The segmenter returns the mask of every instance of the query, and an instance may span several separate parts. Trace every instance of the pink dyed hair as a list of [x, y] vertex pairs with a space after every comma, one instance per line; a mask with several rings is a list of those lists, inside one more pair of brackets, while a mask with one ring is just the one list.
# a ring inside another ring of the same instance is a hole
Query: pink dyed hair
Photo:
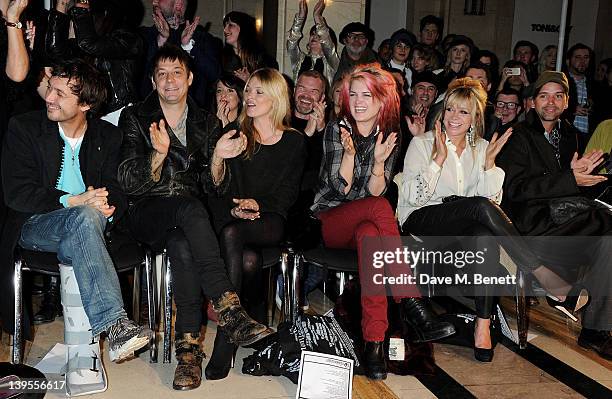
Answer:
[[350, 111], [349, 98], [349, 94], [351, 83], [356, 80], [362, 80], [372, 94], [373, 98], [377, 100], [381, 103], [381, 107], [378, 116], [377, 124], [382, 132], [386, 135], [399, 130], [400, 99], [397, 90], [396, 81], [390, 72], [383, 70], [378, 62], [364, 65], [358, 66], [343, 79], [343, 84], [340, 96], [341, 101], [340, 118], [346, 118], [355, 129], [355, 121]]

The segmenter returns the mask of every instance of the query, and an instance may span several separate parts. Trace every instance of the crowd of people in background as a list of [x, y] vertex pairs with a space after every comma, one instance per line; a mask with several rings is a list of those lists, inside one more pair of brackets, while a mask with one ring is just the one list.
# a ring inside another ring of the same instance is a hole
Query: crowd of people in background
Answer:
[[[0, 27], [0, 131], [2, 135], [2, 292], [11, 292], [14, 248], [57, 252], [60, 261], [74, 266], [86, 311], [95, 334], [108, 333], [113, 360], [123, 360], [148, 343], [150, 332], [128, 319], [121, 300], [120, 287], [104, 244], [104, 231], [118, 230], [155, 249], [166, 248], [171, 259], [176, 307], [175, 344], [178, 362], [172, 387], [181, 391], [201, 385], [203, 354], [199, 339], [203, 293], [211, 300], [220, 328], [204, 375], [210, 380], [227, 377], [238, 345], [249, 345], [270, 335], [262, 286], [262, 249], [277, 246], [301, 227], [291, 224], [309, 214], [321, 221], [322, 246], [357, 250], [362, 258], [362, 240], [375, 237], [466, 235], [505, 237], [509, 256], [547, 292], [547, 303], [571, 317], [584, 310], [579, 344], [612, 359], [612, 299], [600, 294], [612, 290], [611, 250], [612, 212], [587, 201], [607, 188], [612, 144], [612, 58], [596, 61], [593, 49], [581, 42], [562, 50], [552, 44], [541, 49], [525, 39], [515, 43], [511, 59], [483, 48], [460, 32], [445, 32], [442, 18], [430, 14], [421, 18], [418, 33], [401, 27], [373, 49], [375, 32], [359, 21], [332, 28], [324, 18], [325, 0], [310, 1], [315, 24], [303, 34], [309, 8], [306, 0], [296, 0], [298, 10], [286, 35], [286, 49], [291, 64], [289, 77], [280, 73], [274, 56], [266, 51], [253, 16], [233, 10], [223, 18], [223, 39], [211, 35], [200, 23], [189, 0], [152, 0], [153, 26], [139, 27], [144, 8], [138, 0], [58, 0], [49, 12], [23, 0], [0, 0], [3, 23]], [[385, 286], [361, 298], [365, 374], [374, 380], [387, 376], [384, 341], [388, 326]], [[454, 334], [455, 326], [439, 319], [419, 293], [398, 293], [391, 291], [413, 342], [431, 342]], [[491, 318], [495, 297], [485, 290], [476, 296], [475, 359], [485, 362], [492, 361]], [[545, 246], [533, 248], [523, 236], [590, 237], [575, 245], [589, 250], [575, 254]], [[57, 278], [45, 279], [45, 298], [34, 323], [51, 322], [61, 311]], [[303, 292], [312, 291], [324, 276], [317, 266], [306, 266]], [[12, 329], [12, 295], [2, 295], [2, 328]], [[558, 200], [577, 201], [584, 207], [558, 218], [553, 209]], [[555, 70], [558, 51], [563, 52], [562, 71]], [[399, 271], [390, 267], [385, 274], [392, 276]]]

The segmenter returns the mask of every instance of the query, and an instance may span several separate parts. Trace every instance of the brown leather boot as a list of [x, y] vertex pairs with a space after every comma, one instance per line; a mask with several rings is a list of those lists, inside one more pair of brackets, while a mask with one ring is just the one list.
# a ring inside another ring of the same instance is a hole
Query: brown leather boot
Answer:
[[271, 329], [262, 324], [255, 321], [248, 315], [241, 305], [238, 296], [235, 292], [227, 291], [218, 298], [212, 300], [213, 308], [218, 316], [218, 326], [223, 329], [230, 342], [240, 346], [248, 346], [273, 333]]
[[201, 348], [198, 339], [200, 334], [194, 333], [177, 334], [175, 341], [176, 355], [178, 364], [175, 373], [173, 381], [173, 389], [178, 390], [190, 390], [199, 387], [201, 383], [202, 373], [202, 361], [205, 356]]

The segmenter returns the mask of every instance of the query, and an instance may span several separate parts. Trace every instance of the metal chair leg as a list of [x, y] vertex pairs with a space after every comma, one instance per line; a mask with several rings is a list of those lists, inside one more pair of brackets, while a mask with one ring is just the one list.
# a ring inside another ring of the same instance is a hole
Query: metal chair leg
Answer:
[[[276, 309], [275, 299], [276, 293], [276, 286], [275, 273], [273, 272], [274, 268], [270, 267], [268, 268], [267, 285], [267, 302], [266, 317], [269, 322], [268, 325], [273, 325], [274, 321]], [[270, 319], [267, 318], [270, 317]]]
[[172, 327], [172, 290], [171, 263], [165, 251], [163, 255], [164, 281], [163, 285], [164, 287], [164, 331], [163, 354], [163, 363], [171, 363]]
[[141, 320], [140, 309], [140, 301], [141, 279], [141, 273], [140, 266], [134, 268], [133, 275], [133, 285], [132, 290], [133, 288], [132, 297], [132, 314], [134, 322], [140, 324]]
[[516, 304], [517, 324], [519, 344], [519, 349], [525, 349], [527, 346], [528, 324], [526, 289], [526, 281], [525, 276], [522, 271], [519, 270], [517, 274], [516, 297]]
[[13, 336], [12, 359], [12, 364], [20, 364], [22, 360], [22, 339], [23, 307], [22, 288], [23, 284], [22, 265], [22, 259], [15, 260], [14, 277], [13, 283], [15, 299], [14, 304], [14, 332]]
[[301, 311], [300, 301], [301, 295], [301, 281], [303, 262], [302, 258], [299, 254], [293, 253], [293, 258], [291, 274], [291, 288], [290, 319], [292, 322], [296, 322], [299, 315]]
[[339, 282], [339, 295], [342, 295], [345, 287], [346, 281], [346, 272], [339, 272], [340, 277]]
[[291, 309], [290, 310], [291, 303], [291, 299], [289, 289], [290, 289], [289, 272], [289, 266], [291, 258], [289, 251], [284, 250], [281, 254], [281, 268], [283, 289], [282, 308], [282, 321], [290, 321]]
[[152, 264], [152, 256], [150, 250], [146, 250], [145, 255], [145, 273], [148, 309], [148, 327], [153, 332], [149, 347], [150, 363], [158, 363], [157, 333], [157, 320], [156, 316], [157, 302], [155, 295], [156, 290], [155, 289], [155, 269]]

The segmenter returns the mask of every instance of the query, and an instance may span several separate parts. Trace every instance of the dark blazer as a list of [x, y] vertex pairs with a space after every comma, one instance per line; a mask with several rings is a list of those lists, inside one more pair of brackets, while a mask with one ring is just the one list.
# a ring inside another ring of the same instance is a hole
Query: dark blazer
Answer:
[[[2, 180], [4, 191], [4, 198], [9, 210], [3, 230], [0, 246], [0, 291], [0, 309], [4, 328], [12, 332], [14, 295], [12, 285], [14, 250], [24, 222], [32, 215], [46, 213], [62, 208], [59, 198], [66, 193], [55, 188], [59, 177], [63, 151], [63, 141], [59, 133], [58, 123], [48, 120], [45, 110], [31, 112], [15, 117], [10, 120], [2, 151]], [[122, 132], [110, 123], [100, 120], [94, 119], [88, 121], [88, 127], [83, 140], [79, 157], [83, 179], [86, 186], [106, 187], [109, 192], [108, 203], [117, 207], [108, 228], [118, 222], [127, 207], [127, 201], [118, 183], [116, 176], [119, 151], [122, 138]]]
[[183, 195], [198, 198], [202, 198], [204, 194], [201, 175], [208, 162], [208, 156], [207, 152], [209, 135], [218, 126], [219, 121], [215, 116], [200, 109], [196, 103], [189, 96], [187, 101], [188, 111], [186, 124], [187, 134], [187, 149], [183, 146], [175, 135], [169, 131], [170, 145], [168, 155], [164, 161], [160, 179], [157, 183], [152, 179], [150, 162], [153, 150], [150, 138], [149, 128], [152, 122], [158, 122], [164, 118], [157, 92], [153, 91], [143, 102], [138, 103], [123, 110], [119, 122], [119, 127], [123, 130], [124, 140], [121, 149], [121, 159], [118, 171], [119, 181], [132, 202], [148, 197]]
[[537, 114], [532, 109], [527, 116], [526, 120], [515, 125], [512, 135], [498, 156], [496, 162], [505, 172], [504, 193], [502, 207], [510, 217], [521, 234], [536, 235], [544, 234], [555, 227], [550, 215], [549, 206], [550, 199], [575, 195], [580, 193], [570, 166], [573, 155], [577, 150], [577, 137], [578, 131], [566, 121], [560, 122], [560, 159], [558, 163], [553, 149], [544, 134], [545, 130]]

